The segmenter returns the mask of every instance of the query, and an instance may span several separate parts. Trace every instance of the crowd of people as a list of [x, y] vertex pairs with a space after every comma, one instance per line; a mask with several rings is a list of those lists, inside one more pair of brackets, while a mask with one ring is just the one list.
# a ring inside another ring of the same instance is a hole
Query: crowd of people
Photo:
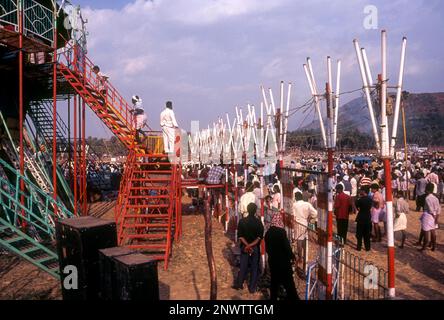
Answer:
[[[237, 234], [241, 251], [239, 275], [233, 288], [242, 290], [250, 272], [248, 287], [250, 293], [256, 293], [260, 272], [260, 245], [264, 240], [268, 259], [268, 264], [271, 276], [271, 299], [277, 299], [280, 285], [284, 286], [288, 299], [298, 299], [293, 278], [293, 267], [303, 255], [304, 243], [310, 223], [316, 224], [318, 216], [319, 175], [326, 170], [326, 163], [319, 157], [315, 156], [291, 161], [292, 197], [291, 212], [282, 215], [283, 194], [288, 195], [287, 185], [282, 184], [279, 166], [269, 165], [265, 168], [239, 166], [234, 174], [231, 165], [227, 171], [221, 165], [207, 166], [201, 169], [196, 175], [202, 182], [215, 185], [224, 183], [226, 171], [229, 173], [228, 181], [233, 186], [235, 177], [241, 189], [237, 212], [233, 209], [234, 202], [233, 195], [229, 195], [231, 221], [238, 215]], [[347, 246], [351, 221], [356, 224], [357, 250], [371, 251], [372, 243], [382, 242], [387, 233], [387, 223], [385, 189], [385, 177], [383, 164], [373, 154], [362, 157], [346, 157], [342, 155], [336, 159], [335, 175], [334, 215], [337, 235], [341, 246]], [[421, 213], [421, 228], [418, 232], [418, 251], [436, 250], [436, 232], [439, 228], [439, 219], [443, 197], [444, 162], [442, 158], [427, 157], [414, 162], [392, 162], [392, 186], [394, 199], [394, 230], [399, 248], [403, 250], [406, 246], [408, 220], [410, 209], [409, 201], [415, 201], [417, 211]], [[262, 189], [260, 184], [262, 176], [267, 182]], [[189, 174], [193, 167], [189, 166], [183, 171]], [[291, 221], [286, 221], [288, 215]]]

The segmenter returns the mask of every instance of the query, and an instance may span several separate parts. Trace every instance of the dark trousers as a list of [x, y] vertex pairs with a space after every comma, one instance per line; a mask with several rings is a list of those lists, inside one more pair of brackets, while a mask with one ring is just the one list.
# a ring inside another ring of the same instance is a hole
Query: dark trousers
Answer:
[[348, 232], [349, 220], [347, 219], [337, 219], [337, 227], [338, 235], [343, 239], [344, 243], [344, 246], [347, 242], [347, 236]]
[[237, 287], [242, 288], [244, 283], [247, 278], [249, 269], [251, 271], [251, 275], [249, 285], [248, 287], [251, 294], [257, 291], [257, 285], [259, 277], [260, 252], [259, 246], [255, 247], [252, 256], [244, 252], [244, 246], [241, 246], [242, 253], [240, 259], [240, 269], [237, 281]]
[[427, 195], [420, 195], [422, 196], [417, 196], [416, 199], [416, 206], [417, 211], [421, 211], [424, 208], [425, 204], [425, 200]]
[[360, 250], [362, 249], [362, 243], [364, 240], [365, 249], [368, 251], [372, 250], [371, 249], [371, 236], [372, 224], [370, 223], [358, 223], [357, 226], [356, 236], [357, 238], [357, 249]]
[[272, 267], [273, 263], [269, 260], [270, 266], [271, 280], [271, 284], [270, 293], [272, 302], [278, 300], [279, 289], [281, 285], [285, 288], [287, 295], [286, 300], [291, 301], [300, 300], [297, 293], [293, 276], [293, 271], [290, 265], [288, 268], [276, 267]]

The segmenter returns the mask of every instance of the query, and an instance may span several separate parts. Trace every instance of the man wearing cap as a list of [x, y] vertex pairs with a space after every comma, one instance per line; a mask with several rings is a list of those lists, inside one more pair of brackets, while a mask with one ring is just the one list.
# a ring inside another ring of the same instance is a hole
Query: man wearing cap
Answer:
[[173, 110], [173, 104], [169, 100], [166, 104], [166, 109], [161, 113], [160, 120], [160, 124], [162, 128], [163, 133], [164, 145], [165, 153], [174, 153], [175, 137], [175, 133], [177, 128], [179, 127]]
[[142, 101], [142, 97], [141, 99], [138, 95], [134, 95], [132, 98], [133, 108], [132, 113], [134, 114], [137, 133], [137, 138], [136, 136], [137, 141], [140, 141], [140, 135], [141, 133], [144, 137], [143, 129], [147, 124], [147, 118], [143, 108]]

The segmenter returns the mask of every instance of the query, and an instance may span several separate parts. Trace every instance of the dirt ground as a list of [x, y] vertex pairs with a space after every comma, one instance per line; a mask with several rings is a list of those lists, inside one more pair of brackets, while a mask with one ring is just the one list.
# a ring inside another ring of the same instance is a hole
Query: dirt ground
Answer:
[[[183, 228], [184, 232], [182, 240], [174, 245], [173, 254], [168, 271], [164, 270], [163, 263], [159, 263], [159, 276], [161, 299], [170, 300], [209, 300], [210, 290], [209, 274], [204, 245], [204, 216], [191, 214], [184, 216]], [[396, 249], [397, 296], [403, 299], [422, 300], [444, 299], [444, 236], [442, 227], [438, 232], [438, 247], [436, 252], [428, 251], [421, 254], [414, 245], [417, 241], [420, 227], [419, 222], [420, 213], [412, 211], [408, 217], [409, 221], [408, 236], [405, 250]], [[61, 299], [61, 292], [58, 282], [48, 275], [26, 262], [8, 254], [0, 256], [0, 300], [54, 300]], [[239, 269], [233, 265], [232, 247], [234, 243], [224, 234], [222, 226], [215, 220], [213, 224], [213, 247], [216, 261], [218, 282], [218, 300], [259, 300], [268, 298], [267, 290], [255, 295], [250, 295], [247, 290], [242, 292], [231, 289], [234, 279]], [[366, 253], [359, 253], [354, 250], [357, 241], [353, 235], [355, 227], [351, 216], [349, 240], [346, 249], [352, 253], [356, 254], [382, 268], [387, 269], [386, 247], [384, 243], [373, 244], [372, 252]], [[91, 211], [95, 216], [107, 219], [113, 219], [114, 202], [96, 204], [91, 207]], [[297, 286], [301, 297], [303, 297], [305, 281], [296, 278]]]
[[[396, 291], [399, 298], [411, 300], [444, 300], [444, 224], [441, 220], [440, 228], [437, 232], [437, 241], [438, 245], [435, 252], [428, 250], [424, 252], [418, 252], [419, 247], [416, 244], [419, 238], [419, 233], [421, 228], [419, 218], [420, 220], [421, 213], [414, 211], [416, 206], [414, 202], [410, 202], [410, 206], [411, 210], [407, 218], [408, 220], [407, 241], [404, 249], [400, 249], [396, 247], [395, 256], [396, 286]], [[354, 235], [357, 226], [353, 223], [355, 217], [351, 217], [348, 242], [348, 250], [352, 253], [372, 262], [377, 266], [387, 270], [387, 251], [386, 238], [384, 238], [382, 243], [372, 243], [372, 251], [368, 253], [364, 251], [362, 253], [355, 250], [356, 244], [356, 239]], [[401, 236], [396, 234], [396, 246], [400, 244]]]

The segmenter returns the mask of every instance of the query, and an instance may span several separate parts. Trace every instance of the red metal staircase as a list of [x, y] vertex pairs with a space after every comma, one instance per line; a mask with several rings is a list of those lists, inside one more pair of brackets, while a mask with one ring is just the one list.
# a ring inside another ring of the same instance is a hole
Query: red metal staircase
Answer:
[[137, 143], [135, 139], [135, 123], [133, 114], [131, 113], [132, 108], [113, 86], [108, 81], [102, 82], [99, 75], [93, 71], [95, 64], [84, 55], [82, 61], [79, 61], [79, 55], [76, 48], [68, 47], [58, 55], [58, 70], [72, 87], [82, 98], [93, 111], [116, 136], [124, 145], [130, 149], [134, 147], [138, 153], [144, 153], [144, 148]]
[[164, 155], [156, 155], [136, 154], [132, 152], [128, 158], [120, 195], [116, 212], [116, 219], [119, 227], [118, 232], [119, 244], [135, 249], [140, 250], [158, 260], [163, 261], [167, 270], [169, 258], [171, 254], [174, 235], [178, 227], [178, 221], [176, 213], [178, 207], [177, 196], [177, 166], [168, 162], [168, 160], [159, 161]]
[[[160, 261], [164, 261], [166, 270], [172, 250], [173, 237], [177, 240], [181, 234], [181, 165], [169, 163], [167, 155], [163, 155], [162, 136], [148, 134], [144, 143], [137, 142], [135, 138], [136, 134], [135, 123], [131, 107], [109, 82], [100, 82], [99, 76], [93, 72], [94, 64], [87, 58], [79, 54], [75, 48], [68, 48], [59, 54], [58, 65], [59, 71], [67, 81], [95, 113], [130, 151], [128, 156], [124, 174], [121, 184], [115, 215], [118, 228], [119, 245], [142, 251]], [[80, 63], [80, 57], [85, 61]]]

